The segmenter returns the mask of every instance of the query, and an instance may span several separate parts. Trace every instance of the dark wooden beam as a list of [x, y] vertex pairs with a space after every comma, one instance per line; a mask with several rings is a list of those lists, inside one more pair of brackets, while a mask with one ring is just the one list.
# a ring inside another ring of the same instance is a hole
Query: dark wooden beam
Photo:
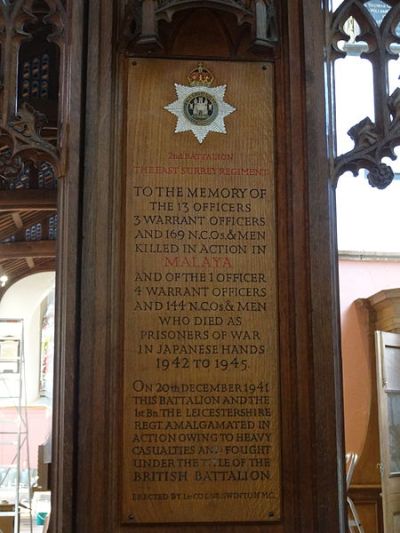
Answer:
[[38, 258], [55, 257], [56, 253], [56, 241], [26, 241], [22, 242], [17, 242], [0, 244], [0, 260], [6, 260], [24, 258]]
[[27, 210], [53, 211], [57, 209], [57, 190], [37, 189], [34, 190], [24, 189], [9, 191], [1, 191], [0, 200], [0, 211], [29, 211]]

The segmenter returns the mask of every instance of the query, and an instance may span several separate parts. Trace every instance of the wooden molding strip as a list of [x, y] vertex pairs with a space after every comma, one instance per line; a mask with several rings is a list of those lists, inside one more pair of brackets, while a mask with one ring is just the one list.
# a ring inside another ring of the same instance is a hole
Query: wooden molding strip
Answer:
[[57, 209], [57, 190], [39, 189], [19, 189], [21, 190], [9, 191], [1, 191], [0, 198], [0, 212], [5, 211], [26, 211], [28, 210], [53, 211]]
[[339, 251], [339, 260], [354, 261], [366, 262], [367, 261], [400, 261], [400, 253], [396, 252], [374, 252], [352, 251]]

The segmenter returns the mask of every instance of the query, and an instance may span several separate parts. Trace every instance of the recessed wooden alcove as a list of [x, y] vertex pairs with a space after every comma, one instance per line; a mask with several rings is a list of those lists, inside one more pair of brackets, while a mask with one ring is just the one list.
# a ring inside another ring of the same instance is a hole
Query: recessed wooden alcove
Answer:
[[128, 3], [123, 45], [129, 54], [157, 57], [218, 57], [236, 60], [249, 60], [272, 59], [278, 41], [278, 32], [277, 9], [273, 2], [237, 2], [229, 0], [205, 1], [190, 0], [185, 2], [160, 2], [157, 8], [157, 3], [151, 0], [144, 2], [140, 8], [134, 1]]

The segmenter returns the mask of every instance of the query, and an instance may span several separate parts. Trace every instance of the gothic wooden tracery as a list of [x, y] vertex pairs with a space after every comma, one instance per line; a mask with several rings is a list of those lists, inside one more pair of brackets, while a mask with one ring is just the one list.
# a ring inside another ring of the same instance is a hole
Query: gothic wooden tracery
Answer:
[[7, 0], [0, 4], [0, 37], [1, 59], [0, 82], [0, 189], [3, 199], [0, 214], [0, 274], [8, 277], [7, 285], [28, 274], [44, 270], [55, 270], [55, 241], [57, 230], [56, 199], [57, 178], [63, 174], [60, 153], [60, 125], [63, 121], [59, 104], [62, 100], [60, 76], [65, 55], [64, 44], [64, 32], [66, 21], [66, 4], [60, 0]]
[[[394, 150], [400, 143], [400, 88], [397, 88], [389, 95], [388, 81], [389, 61], [399, 58], [400, 34], [399, 30], [400, 16], [400, 4], [395, 0], [388, 0], [384, 2], [367, 0], [345, 0], [330, 16], [330, 28], [328, 48], [331, 62], [346, 56], [348, 48], [340, 43], [352, 41], [345, 24], [349, 21], [358, 24], [359, 30], [353, 37], [352, 45], [362, 47], [361, 57], [370, 61], [372, 65], [373, 77], [374, 103], [375, 120], [366, 117], [347, 132], [354, 142], [354, 149], [335, 158], [334, 173], [337, 178], [346, 171], [350, 171], [357, 176], [359, 169], [367, 169], [370, 186], [382, 189], [390, 184], [394, 176], [392, 168], [381, 160], [386, 157], [396, 159]], [[381, 17], [377, 18], [377, 12], [382, 13]], [[332, 109], [334, 115], [334, 105]]]

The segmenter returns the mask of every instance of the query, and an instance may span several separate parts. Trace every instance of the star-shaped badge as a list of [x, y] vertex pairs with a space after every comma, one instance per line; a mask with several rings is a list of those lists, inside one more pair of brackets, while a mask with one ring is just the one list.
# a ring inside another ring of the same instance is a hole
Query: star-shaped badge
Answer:
[[175, 115], [178, 119], [176, 124], [175, 133], [192, 131], [199, 143], [203, 142], [209, 132], [226, 133], [224, 118], [237, 110], [224, 100], [227, 85], [211, 88], [210, 85], [213, 79], [212, 74], [200, 64], [196, 69], [191, 72], [189, 79], [191, 85], [187, 86], [175, 83], [175, 87], [177, 96], [177, 100], [163, 108]]

